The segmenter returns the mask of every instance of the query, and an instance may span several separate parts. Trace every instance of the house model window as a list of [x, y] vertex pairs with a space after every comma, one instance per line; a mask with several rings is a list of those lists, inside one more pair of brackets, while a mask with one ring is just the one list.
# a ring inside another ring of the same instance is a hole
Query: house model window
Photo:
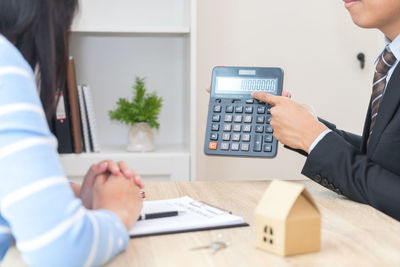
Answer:
[[273, 245], [273, 231], [272, 227], [266, 226], [264, 228], [264, 242]]

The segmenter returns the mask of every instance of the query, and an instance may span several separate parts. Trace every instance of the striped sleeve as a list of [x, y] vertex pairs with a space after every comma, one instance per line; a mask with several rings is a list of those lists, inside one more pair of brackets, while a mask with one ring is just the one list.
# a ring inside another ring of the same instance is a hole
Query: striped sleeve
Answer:
[[12, 237], [11, 229], [8, 224], [2, 216], [0, 214], [0, 262], [5, 255], [8, 249], [14, 242], [13, 235]]
[[88, 210], [83, 207], [81, 200], [75, 198], [72, 190], [63, 172], [56, 148], [57, 144], [56, 140], [49, 130], [37, 91], [32, 71], [15, 48], [0, 36], [0, 180], [1, 184], [0, 191], [0, 256], [2, 257], [15, 238], [17, 247], [20, 251], [24, 261], [33, 266], [98, 266], [105, 263], [128, 246], [129, 238], [128, 232], [120, 220], [114, 213], [104, 210]]

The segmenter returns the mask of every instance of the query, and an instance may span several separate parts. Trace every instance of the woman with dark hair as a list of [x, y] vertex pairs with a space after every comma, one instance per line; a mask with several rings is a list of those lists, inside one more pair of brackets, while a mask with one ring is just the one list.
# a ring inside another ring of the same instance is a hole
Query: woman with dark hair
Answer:
[[1, 181], [0, 194], [0, 261], [15, 240], [25, 262], [33, 266], [90, 266], [103, 264], [127, 247], [129, 240], [128, 230], [138, 218], [142, 205], [140, 190], [143, 186], [139, 176], [123, 162], [104, 161], [92, 166], [85, 177], [83, 185], [69, 184], [63, 172], [56, 149], [56, 140], [49, 130], [47, 120], [52, 117], [55, 109], [57, 90], [62, 89], [65, 84], [66, 65], [68, 53], [68, 33], [77, 4], [75, 0], [0, 0], [0, 177]]

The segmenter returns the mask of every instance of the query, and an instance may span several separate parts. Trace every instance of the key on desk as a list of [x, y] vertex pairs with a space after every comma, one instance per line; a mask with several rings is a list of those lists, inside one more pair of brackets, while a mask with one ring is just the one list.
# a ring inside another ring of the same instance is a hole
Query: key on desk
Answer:
[[212, 255], [213, 255], [220, 250], [224, 248], [227, 248], [230, 244], [228, 242], [216, 241], [215, 242], [211, 242], [209, 245], [196, 247], [190, 249], [192, 250], [209, 249]]

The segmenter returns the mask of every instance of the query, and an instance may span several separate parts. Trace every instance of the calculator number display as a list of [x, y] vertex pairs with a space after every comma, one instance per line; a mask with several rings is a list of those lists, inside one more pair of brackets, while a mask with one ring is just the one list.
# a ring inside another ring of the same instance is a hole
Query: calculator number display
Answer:
[[269, 93], [273, 94], [277, 92], [278, 84], [278, 79], [264, 79], [250, 78], [228, 77], [216, 77], [216, 84], [215, 93], [220, 94], [230, 94], [235, 93], [244, 94], [248, 94], [254, 91], [260, 91]]

